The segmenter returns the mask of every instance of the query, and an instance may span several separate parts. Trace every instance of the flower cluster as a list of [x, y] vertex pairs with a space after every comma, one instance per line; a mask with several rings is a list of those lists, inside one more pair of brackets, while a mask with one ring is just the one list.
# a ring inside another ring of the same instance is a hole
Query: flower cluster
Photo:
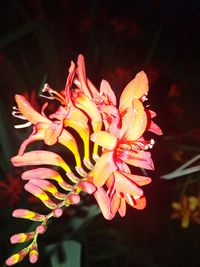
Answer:
[[[31, 166], [31, 168], [22, 173], [22, 179], [26, 181], [25, 189], [40, 200], [51, 211], [45, 215], [25, 209], [18, 209], [13, 212], [14, 217], [40, 222], [39, 226], [33, 232], [17, 234], [11, 237], [11, 243], [17, 243], [31, 241], [27, 247], [7, 259], [6, 264], [10, 266], [20, 261], [29, 254], [30, 262], [34, 264], [38, 260], [37, 238], [46, 231], [48, 220], [53, 217], [60, 217], [65, 207], [79, 203], [81, 192], [85, 192], [94, 196], [105, 218], [111, 220], [118, 213], [125, 217], [127, 204], [137, 209], [143, 209], [147, 203], [141, 186], [151, 183], [151, 178], [144, 176], [132, 174], [129, 165], [143, 169], [153, 170], [154, 166], [149, 150], [154, 145], [154, 140], [145, 140], [143, 135], [145, 131], [150, 131], [159, 135], [163, 132], [151, 119], [157, 115], [153, 111], [144, 106], [143, 102], [147, 99], [148, 89], [148, 81], [145, 73], [141, 71], [136, 76], [125, 88], [122, 93], [118, 105], [115, 94], [107, 81], [102, 80], [99, 91], [86, 76], [84, 56], [78, 55], [77, 66], [71, 62], [65, 88], [60, 93], [54, 90], [46, 83], [41, 94], [47, 99], [56, 100], [59, 105], [58, 109], [53, 113], [46, 112], [48, 108], [47, 102], [43, 106], [41, 112], [36, 111], [22, 94], [15, 97], [17, 105], [13, 111], [13, 115], [27, 121], [24, 125], [17, 125], [16, 128], [21, 128], [32, 125], [33, 129], [32, 133], [21, 145], [17, 155], [11, 159], [12, 164], [17, 167]], [[43, 141], [45, 145], [50, 147], [58, 143], [72, 156], [73, 165], [63, 156], [55, 152], [44, 150], [35, 150], [26, 152], [29, 144], [38, 141]]]
[[178, 202], [173, 202], [172, 205], [173, 209], [174, 209], [171, 215], [171, 218], [174, 219], [181, 219], [181, 227], [184, 228], [188, 228], [190, 223], [190, 221], [200, 224], [200, 198], [195, 196], [191, 196], [183, 195], [180, 199], [180, 201]]

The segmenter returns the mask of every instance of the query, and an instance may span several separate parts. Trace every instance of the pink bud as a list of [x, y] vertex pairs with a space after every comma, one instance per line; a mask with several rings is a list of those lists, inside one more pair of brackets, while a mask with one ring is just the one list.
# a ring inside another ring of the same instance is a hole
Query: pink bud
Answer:
[[67, 203], [74, 205], [79, 203], [80, 201], [80, 196], [77, 194], [69, 194], [67, 197], [67, 201], [65, 202], [69, 202]]
[[53, 211], [54, 217], [58, 218], [62, 216], [63, 212], [64, 211], [60, 208], [58, 208]]
[[36, 232], [40, 234], [44, 234], [45, 230], [46, 232], [46, 227], [44, 225], [40, 225], [36, 228]]
[[96, 190], [96, 188], [92, 183], [85, 181], [81, 181], [78, 186], [79, 188], [80, 186], [81, 190], [89, 194], [93, 194]]

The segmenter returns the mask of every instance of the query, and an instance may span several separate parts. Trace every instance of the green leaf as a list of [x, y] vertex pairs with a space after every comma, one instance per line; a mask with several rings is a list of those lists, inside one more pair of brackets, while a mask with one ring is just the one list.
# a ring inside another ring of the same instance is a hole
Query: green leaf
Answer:
[[63, 241], [62, 243], [48, 246], [47, 249], [51, 254], [50, 258], [52, 267], [80, 267], [81, 265], [81, 245], [79, 242], [71, 240], [66, 240], [68, 241]]
[[73, 231], [72, 235], [76, 232], [84, 227], [85, 227], [90, 223], [92, 219], [101, 213], [101, 212], [98, 206], [96, 205], [92, 205], [88, 207], [86, 207], [86, 211], [87, 213], [85, 217], [79, 217], [75, 216], [71, 218], [70, 222], [71, 228], [72, 226]]

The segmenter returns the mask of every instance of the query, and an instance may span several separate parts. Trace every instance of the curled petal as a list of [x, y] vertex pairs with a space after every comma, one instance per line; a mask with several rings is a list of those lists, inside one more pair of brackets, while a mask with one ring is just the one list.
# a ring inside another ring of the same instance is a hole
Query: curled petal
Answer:
[[120, 98], [120, 111], [126, 110], [125, 109], [129, 106], [130, 106], [134, 98], [135, 99], [140, 99], [145, 95], [147, 95], [149, 89], [147, 75], [142, 71], [138, 73], [132, 81], [130, 81], [123, 91]]
[[105, 131], [100, 131], [93, 133], [90, 138], [92, 141], [101, 146], [109, 150], [115, 149], [113, 148], [116, 146], [117, 142], [117, 138], [113, 135]]
[[144, 209], [146, 206], [146, 198], [144, 196], [140, 196], [142, 197], [136, 199], [132, 198], [130, 200], [130, 197], [125, 196], [126, 200], [127, 203], [134, 208], [140, 210]]
[[31, 134], [21, 145], [18, 152], [18, 155], [22, 156], [24, 154], [24, 150], [25, 151], [27, 146], [31, 143], [41, 140], [43, 140], [44, 136], [44, 132], [36, 132], [38, 133]]
[[69, 167], [65, 161], [57, 154], [53, 152], [41, 150], [34, 150], [36, 151], [31, 151], [26, 153], [21, 156], [18, 155], [12, 158], [11, 159], [12, 164], [17, 167], [21, 166], [38, 165], [51, 165], [58, 166], [64, 169], [67, 173], [71, 171]]
[[149, 131], [150, 131], [158, 135], [162, 135], [163, 133], [160, 127], [155, 123], [151, 120], [150, 120], [147, 125], [147, 126], [146, 130]]
[[49, 122], [49, 120], [45, 117], [43, 116], [32, 107], [30, 103], [26, 100], [24, 96], [20, 95], [15, 95], [15, 99], [19, 109], [23, 116], [29, 121], [34, 124], [36, 124], [38, 122]]
[[28, 219], [34, 221], [44, 221], [45, 219], [45, 215], [40, 214], [29, 210], [27, 209], [17, 209], [13, 211], [12, 216], [18, 218]]
[[45, 144], [50, 145], [48, 146], [53, 145], [58, 141], [58, 137], [59, 137], [63, 129], [63, 124], [61, 121], [59, 124], [55, 123], [50, 123], [46, 129], [44, 135], [44, 140]]
[[111, 213], [110, 208], [110, 200], [107, 194], [103, 188], [101, 187], [99, 188], [98, 188], [96, 192], [95, 191], [94, 196], [98, 204], [105, 219], [110, 220], [114, 217], [114, 214]]
[[107, 152], [101, 156], [97, 161], [94, 168], [93, 173], [93, 181], [95, 186], [99, 187], [105, 184], [105, 183], [109, 177], [117, 168], [117, 167], [113, 159], [113, 152]]

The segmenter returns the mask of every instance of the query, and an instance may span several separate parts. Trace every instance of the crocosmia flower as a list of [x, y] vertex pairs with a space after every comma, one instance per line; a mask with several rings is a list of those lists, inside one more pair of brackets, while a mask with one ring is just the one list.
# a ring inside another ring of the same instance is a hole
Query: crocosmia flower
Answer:
[[191, 196], [183, 195], [180, 199], [180, 201], [178, 202], [174, 202], [172, 203], [173, 211], [171, 215], [171, 218], [174, 219], [180, 219], [181, 221], [181, 227], [184, 228], [188, 228], [190, 224], [190, 221], [200, 224], [200, 203], [199, 198], [195, 196]]
[[[11, 237], [11, 243], [18, 243], [29, 242], [28, 246], [7, 259], [6, 264], [10, 266], [21, 261], [28, 254], [31, 263], [35, 263], [39, 256], [37, 240], [40, 235], [45, 233], [48, 221], [53, 217], [58, 218], [63, 215], [63, 208], [78, 204], [80, 200], [80, 193], [84, 192], [93, 195], [99, 206], [105, 219], [112, 220], [118, 212], [120, 216], [126, 216], [127, 205], [139, 210], [145, 209], [146, 201], [142, 187], [150, 183], [152, 178], [131, 171], [137, 168], [142, 169], [153, 170], [154, 166], [150, 151], [155, 143], [153, 139], [147, 140], [143, 137], [146, 130], [161, 135], [163, 131], [151, 120], [157, 115], [153, 111], [148, 109], [145, 103], [149, 89], [147, 76], [142, 70], [128, 84], [123, 90], [118, 105], [115, 94], [110, 85], [107, 81], [103, 79], [98, 90], [86, 75], [84, 56], [78, 55], [77, 66], [71, 62], [65, 88], [59, 92], [53, 89], [49, 85], [45, 84], [41, 95], [49, 101], [55, 100], [59, 105], [56, 111], [48, 110], [48, 102], [45, 103], [39, 113], [23, 95], [15, 95], [17, 107], [14, 107], [13, 115], [26, 122], [15, 126], [18, 130], [25, 127], [32, 127], [32, 133], [24, 140], [19, 149], [18, 154], [10, 160], [15, 167], [26, 167], [26, 171], [22, 172], [22, 179], [25, 183], [24, 189], [40, 200], [46, 207], [48, 212], [44, 214], [21, 208], [13, 212], [14, 217], [35, 221], [39, 223], [36, 229], [28, 233], [18, 233]], [[30, 150], [30, 144], [43, 140], [45, 149]], [[50, 148], [59, 144], [59, 151]]]

